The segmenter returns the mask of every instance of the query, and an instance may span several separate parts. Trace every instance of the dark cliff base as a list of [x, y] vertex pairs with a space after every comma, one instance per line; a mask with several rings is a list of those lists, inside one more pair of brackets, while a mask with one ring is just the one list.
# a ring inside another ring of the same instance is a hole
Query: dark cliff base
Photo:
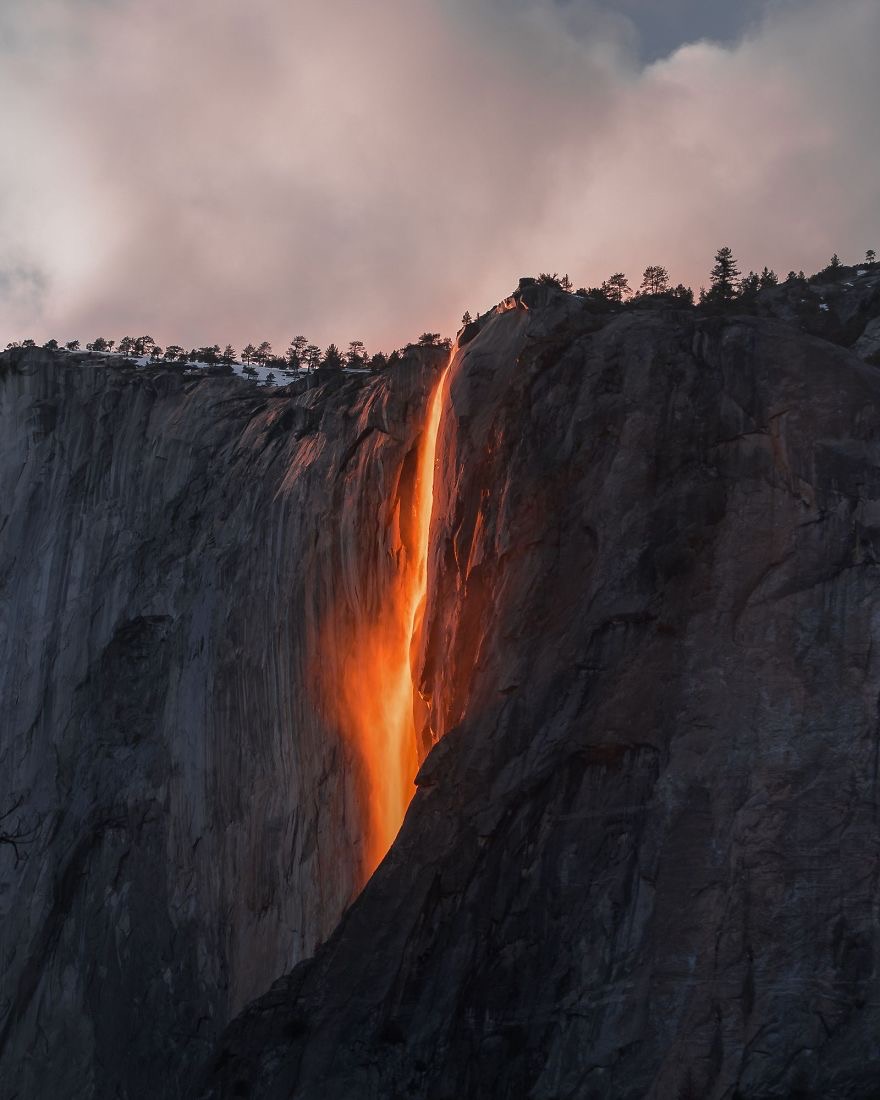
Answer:
[[435, 732], [448, 731], [420, 771], [418, 793], [392, 852], [327, 945], [248, 1009], [223, 1037], [202, 1097], [380, 1098], [586, 1100], [877, 1096], [880, 1089], [878, 706], [880, 699], [880, 373], [849, 352], [774, 319], [708, 317], [649, 310], [596, 318], [562, 295], [533, 291], [473, 331], [455, 364], [441, 448], [444, 487], [438, 505], [422, 689], [432, 698]]
[[[643, 307], [613, 313], [547, 289], [527, 288], [469, 330], [453, 364], [443, 423], [419, 689], [429, 704], [416, 797], [391, 853], [336, 928], [355, 883], [360, 841], [352, 757], [310, 701], [308, 652], [329, 612], [338, 630], [382, 604], [382, 578], [400, 549], [390, 532], [439, 360], [414, 358], [395, 375], [271, 394], [235, 382], [141, 377], [24, 356], [0, 358], [4, 502], [0, 541], [0, 681], [13, 725], [0, 742], [4, 798], [25, 797], [36, 833], [24, 864], [4, 863], [1, 1095], [349, 1100], [644, 1100], [874, 1099], [880, 1091], [880, 371], [856, 357], [873, 355], [874, 276], [795, 300], [781, 289], [758, 317], [714, 316]], [[217, 1036], [229, 1016], [324, 942]]]

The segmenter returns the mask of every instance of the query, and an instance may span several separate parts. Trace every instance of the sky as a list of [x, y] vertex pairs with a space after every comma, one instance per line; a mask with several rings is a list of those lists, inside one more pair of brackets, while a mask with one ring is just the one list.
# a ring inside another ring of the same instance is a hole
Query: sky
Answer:
[[729, 243], [743, 268], [817, 271], [835, 251], [852, 263], [880, 244], [880, 2], [873, 0], [369, 0], [0, 0], [0, 340], [138, 336], [190, 346], [269, 340], [281, 351], [300, 332], [321, 346], [361, 339], [370, 351], [397, 347], [427, 330], [453, 335], [463, 311], [483, 311], [510, 293], [520, 276], [555, 270], [588, 287], [622, 269], [636, 286], [647, 264], [665, 264], [672, 278], [700, 288], [718, 247]]

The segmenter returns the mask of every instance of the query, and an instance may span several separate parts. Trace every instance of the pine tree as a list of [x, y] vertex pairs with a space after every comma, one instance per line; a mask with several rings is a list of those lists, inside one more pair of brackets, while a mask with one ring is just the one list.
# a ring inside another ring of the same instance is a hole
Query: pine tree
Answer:
[[135, 339], [133, 342], [133, 349], [135, 357], [140, 357], [149, 356], [150, 350], [156, 342], [151, 336], [147, 335]]
[[461, 322], [461, 326], [464, 327], [472, 323], [472, 318], [470, 312], [466, 311], [463, 316]]
[[743, 302], [747, 304], [753, 304], [757, 299], [758, 292], [761, 285], [760, 276], [752, 270], [749, 274], [742, 279], [740, 285], [740, 297]]
[[765, 266], [759, 278], [760, 286], [761, 291], [778, 285], [779, 281], [778, 277], [774, 271]]
[[323, 368], [338, 370], [344, 366], [344, 361], [341, 352], [335, 344], [331, 343], [326, 350], [324, 354], [323, 363]]
[[350, 368], [360, 368], [367, 364], [368, 357], [365, 351], [365, 347], [362, 341], [356, 340], [350, 342], [348, 350], [345, 356], [346, 365]]
[[291, 340], [286, 357], [289, 368], [293, 370], [299, 369], [303, 365], [305, 353], [308, 343], [306, 336], [298, 335]]
[[876, 261], [876, 251], [873, 249], [867, 249], [865, 259], [865, 264], [869, 266], [873, 265]]
[[248, 343], [243, 349], [242, 356], [243, 363], [249, 365], [253, 360], [256, 354], [256, 349], [252, 343]]
[[235, 349], [229, 344], [227, 344], [223, 352], [222, 357], [223, 362], [230, 366], [235, 361], [236, 355]]
[[669, 288], [668, 270], [664, 267], [659, 265], [652, 265], [645, 268], [643, 275], [643, 279], [640, 289], [643, 294], [651, 295], [662, 294], [668, 292]]
[[841, 260], [837, 253], [834, 253], [823, 274], [828, 279], [837, 281], [841, 276], [843, 265]]
[[564, 291], [568, 293], [572, 292], [572, 283], [567, 273], [563, 275], [560, 281], [560, 288]]
[[706, 297], [708, 301], [723, 304], [727, 304], [733, 301], [736, 296], [740, 272], [730, 247], [724, 246], [715, 253], [715, 264], [710, 273], [711, 287]]
[[669, 291], [670, 296], [676, 304], [686, 307], [693, 307], [694, 303], [694, 294], [693, 289], [680, 283]]
[[626, 274], [619, 272], [612, 275], [607, 282], [603, 284], [603, 288], [607, 288], [607, 295], [611, 300], [619, 303], [623, 301], [624, 297], [629, 296], [631, 291]]
[[322, 355], [320, 347], [311, 343], [305, 349], [303, 354], [307, 367], [308, 371], [313, 371], [320, 367]]
[[209, 365], [214, 365], [221, 357], [220, 346], [216, 344], [211, 346], [205, 346], [198, 349], [194, 349], [191, 358], [193, 361], [205, 363]]

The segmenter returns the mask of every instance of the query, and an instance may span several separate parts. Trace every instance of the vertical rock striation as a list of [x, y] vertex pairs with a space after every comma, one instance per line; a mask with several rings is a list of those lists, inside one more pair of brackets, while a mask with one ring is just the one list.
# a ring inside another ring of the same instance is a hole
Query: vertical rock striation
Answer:
[[325, 939], [360, 886], [364, 856], [363, 767], [322, 703], [340, 683], [341, 657], [317, 639], [347, 636], [380, 608], [399, 566], [401, 501], [406, 502], [428, 395], [447, 356], [439, 351], [416, 352], [383, 376], [340, 375], [274, 392], [226, 380], [120, 370], [104, 363], [24, 350], [0, 356], [0, 808], [0, 830], [22, 836], [17, 848], [0, 844], [0, 1075], [3, 1097], [171, 1097], [187, 1095], [190, 1075], [231, 1015]]
[[443, 430], [420, 685], [428, 709], [423, 745], [438, 741], [419, 772], [419, 788], [397, 842], [329, 942], [241, 1015], [224, 1036], [201, 1096], [316, 1099], [529, 1097], [542, 1100], [875, 1096], [880, 1066], [878, 716], [880, 680], [880, 373], [843, 349], [768, 318], [703, 318], [667, 310], [633, 310], [609, 319], [575, 298], [529, 286], [468, 332], [453, 365]]

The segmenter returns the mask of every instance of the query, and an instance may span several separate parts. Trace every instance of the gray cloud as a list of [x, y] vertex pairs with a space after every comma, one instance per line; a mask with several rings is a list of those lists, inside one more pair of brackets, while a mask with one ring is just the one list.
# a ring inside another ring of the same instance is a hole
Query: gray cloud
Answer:
[[[765, 18], [783, 13], [789, 14], [808, 7], [813, 0], [728, 0], [627, 0], [553, 0], [559, 16], [571, 34], [585, 36], [610, 34], [625, 41], [629, 50], [644, 62], [656, 61], [684, 45], [702, 41], [731, 45], [758, 27]], [[534, 0], [490, 0], [495, 8], [510, 13], [534, 7]]]
[[38, 319], [43, 316], [48, 290], [48, 281], [45, 273], [38, 268], [24, 265], [0, 266], [0, 308], [13, 314], [26, 315]]
[[[42, 321], [33, 302], [0, 298], [0, 336], [118, 336], [137, 330], [186, 344], [268, 338], [279, 346], [300, 330], [323, 344], [359, 337], [373, 347], [397, 345], [426, 328], [451, 330], [463, 310], [485, 307], [508, 291], [518, 275], [544, 269], [568, 270], [578, 284], [663, 261], [677, 278], [699, 283], [714, 247], [729, 241], [746, 265], [816, 268], [834, 249], [851, 256], [874, 241], [880, 183], [873, 105], [878, 101], [880, 12], [874, 0], [779, 4], [737, 44], [692, 44], [645, 68], [638, 59], [647, 4], [559, 4], [551, 0], [299, 0], [204, 0], [96, 3], [70, 0], [15, 0], [4, 16], [13, 45], [0, 74], [0, 136], [11, 169], [0, 186], [0, 250], [46, 270], [51, 279]], [[688, 2], [679, 0], [677, 11], [686, 26]]]
[[[757, 23], [774, 5], [772, 0], [738, 0], [737, 4], [726, 0], [663, 0], [662, 4], [654, 0], [608, 0], [609, 7], [630, 19], [638, 32], [642, 55], [648, 60], [657, 60], [683, 45], [706, 39], [723, 43], [734, 42]], [[582, 0], [569, 0], [576, 5]]]

